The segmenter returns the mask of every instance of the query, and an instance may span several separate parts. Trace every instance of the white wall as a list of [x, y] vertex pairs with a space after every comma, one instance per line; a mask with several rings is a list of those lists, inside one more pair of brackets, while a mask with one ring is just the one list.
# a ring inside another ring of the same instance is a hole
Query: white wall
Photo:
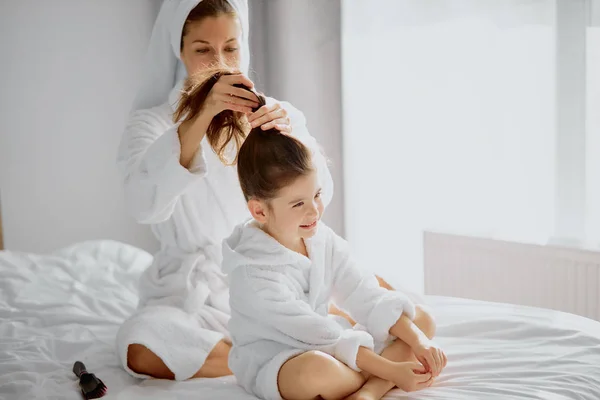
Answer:
[[115, 0], [93, 1], [69, 0], [9, 0], [0, 2], [0, 165], [0, 191], [6, 249], [43, 252], [82, 240], [110, 238], [123, 241], [152, 251], [157, 246], [147, 227], [138, 225], [126, 214], [115, 163], [116, 150], [137, 84], [138, 73], [160, 0]]

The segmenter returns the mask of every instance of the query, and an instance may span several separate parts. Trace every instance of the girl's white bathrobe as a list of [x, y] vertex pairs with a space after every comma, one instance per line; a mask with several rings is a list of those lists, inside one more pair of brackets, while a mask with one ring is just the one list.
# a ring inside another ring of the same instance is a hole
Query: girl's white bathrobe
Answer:
[[[231, 234], [235, 226], [250, 217], [240, 188], [236, 168], [223, 165], [204, 138], [190, 168], [180, 166], [180, 143], [176, 126], [172, 121], [173, 107], [177, 104], [181, 84], [172, 90], [168, 101], [160, 106], [138, 111], [131, 116], [119, 148], [118, 163], [123, 179], [126, 203], [131, 213], [138, 222], [150, 225], [161, 246], [151, 267], [143, 274], [140, 284], [140, 301], [137, 313], [122, 325], [117, 336], [118, 355], [125, 369], [135, 376], [145, 377], [130, 370], [127, 364], [127, 350], [129, 345], [135, 343], [144, 345], [160, 357], [179, 381], [193, 376], [204, 363], [207, 356], [217, 342], [229, 336], [227, 326], [230, 314], [227, 282], [220, 270], [222, 240]], [[333, 183], [324, 157], [319, 150], [316, 142], [307, 130], [304, 115], [288, 103], [282, 102], [291, 120], [293, 135], [312, 148], [317, 161], [317, 168], [325, 185], [325, 201], [329, 203], [333, 192]]]
[[[296, 355], [309, 350], [319, 350], [330, 354], [357, 371], [356, 356], [359, 346], [365, 346], [379, 352], [390, 339], [389, 330], [403, 313], [414, 320], [415, 306], [405, 294], [380, 288], [374, 274], [361, 271], [351, 258], [348, 244], [321, 222], [314, 237], [305, 241], [310, 258], [289, 250], [259, 228], [252, 219], [239, 225], [223, 245], [223, 272], [229, 275], [231, 316], [229, 327], [233, 345], [229, 360], [229, 366], [239, 382], [246, 390], [263, 399], [281, 399], [277, 384], [278, 371], [287, 360]], [[353, 329], [344, 318], [327, 315], [330, 300], [353, 317], [360, 326]]]

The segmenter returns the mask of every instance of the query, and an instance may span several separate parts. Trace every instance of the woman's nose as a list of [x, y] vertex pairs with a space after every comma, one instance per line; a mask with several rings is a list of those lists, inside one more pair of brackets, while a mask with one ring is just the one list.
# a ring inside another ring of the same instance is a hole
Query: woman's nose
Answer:
[[224, 58], [222, 52], [215, 52], [214, 57], [214, 62], [218, 64], [221, 64], [224, 60]]

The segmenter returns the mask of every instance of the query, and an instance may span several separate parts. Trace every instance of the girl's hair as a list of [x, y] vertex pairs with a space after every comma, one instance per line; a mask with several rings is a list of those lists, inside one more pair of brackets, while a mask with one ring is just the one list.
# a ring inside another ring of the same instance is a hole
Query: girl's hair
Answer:
[[[259, 126], [251, 130], [244, 113], [225, 110], [213, 117], [206, 134], [207, 140], [221, 161], [228, 166], [236, 164], [241, 188], [246, 200], [253, 199], [270, 200], [276, 196], [279, 190], [290, 184], [299, 177], [304, 176], [313, 171], [311, 151], [298, 140], [275, 129], [264, 130]], [[193, 120], [202, 108], [211, 89], [221, 76], [234, 73], [223, 67], [217, 67], [189, 77], [186, 82], [186, 89], [182, 94], [177, 108], [174, 114], [174, 122], [185, 122]], [[230, 163], [225, 155], [231, 142], [235, 143], [236, 155]], [[266, 103], [265, 97], [242, 85], [235, 85], [255, 94], [259, 100], [259, 104], [255, 111]]]
[[310, 150], [298, 140], [275, 129], [263, 130], [259, 127], [251, 130], [238, 152], [237, 168], [240, 185], [246, 201], [251, 199], [270, 200], [277, 196], [279, 190], [292, 183], [298, 178], [306, 175], [313, 171], [312, 159]]
[[200, 21], [207, 17], [217, 17], [225, 14], [226, 15], [237, 16], [235, 10], [227, 0], [202, 0], [196, 7], [191, 10], [187, 17], [183, 27], [180, 45], [180, 52], [183, 48], [183, 38], [187, 35], [189, 26], [190, 23]]

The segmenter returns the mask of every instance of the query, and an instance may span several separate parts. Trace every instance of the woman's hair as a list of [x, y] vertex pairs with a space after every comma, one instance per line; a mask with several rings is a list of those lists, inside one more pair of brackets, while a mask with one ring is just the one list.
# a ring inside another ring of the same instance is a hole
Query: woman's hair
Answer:
[[180, 45], [180, 52], [183, 48], [183, 39], [187, 34], [189, 30], [189, 24], [193, 22], [197, 22], [209, 17], [218, 17], [222, 15], [226, 15], [237, 16], [235, 10], [227, 0], [202, 0], [198, 5], [191, 10], [187, 17], [183, 27]]
[[[275, 129], [264, 130], [259, 126], [251, 130], [245, 114], [225, 109], [213, 118], [207, 130], [206, 136], [209, 143], [221, 161], [226, 165], [236, 164], [241, 188], [246, 200], [253, 199], [269, 200], [275, 197], [280, 189], [290, 184], [296, 179], [313, 171], [311, 151], [298, 140]], [[223, 67], [216, 67], [191, 76], [187, 80], [177, 108], [174, 114], [174, 122], [187, 122], [193, 120], [201, 110], [211, 89], [221, 76], [234, 73]], [[256, 94], [260, 104], [252, 111], [255, 111], [266, 103], [265, 97], [242, 85], [235, 85]], [[235, 156], [232, 161], [228, 161], [225, 154], [233, 141], [235, 145]]]
[[[176, 110], [173, 116], [174, 122], [184, 123], [193, 120], [201, 111], [211, 90], [221, 76], [235, 73], [225, 67], [213, 67], [194, 74], [187, 78]], [[206, 134], [207, 140], [221, 161], [227, 165], [234, 165], [237, 157], [230, 161], [225, 157], [230, 143], [234, 142], [236, 154], [240, 148], [249, 130], [248, 124], [242, 113], [235, 112], [231, 110], [225, 110], [214, 116], [208, 128]], [[264, 105], [264, 97], [258, 95], [260, 106]]]

